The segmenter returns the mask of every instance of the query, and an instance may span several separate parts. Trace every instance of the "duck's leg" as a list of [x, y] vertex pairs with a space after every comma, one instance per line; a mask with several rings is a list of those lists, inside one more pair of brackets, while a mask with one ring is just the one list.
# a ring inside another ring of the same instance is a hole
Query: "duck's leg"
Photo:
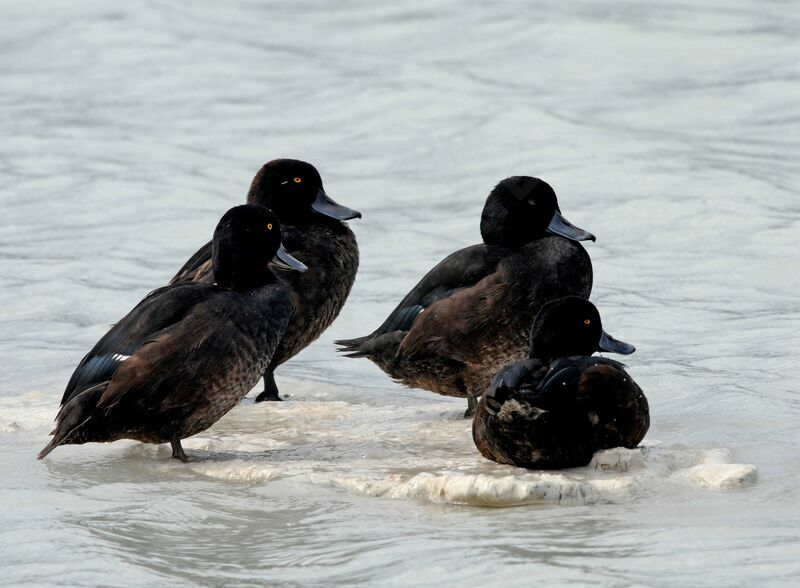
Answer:
[[464, 418], [471, 418], [474, 416], [478, 401], [477, 402], [477, 397], [471, 394], [468, 394], [467, 399], [468, 403], [468, 407], [464, 414]]
[[182, 447], [180, 439], [174, 435], [170, 442], [172, 449], [172, 457], [186, 464], [189, 460]]
[[283, 400], [279, 396], [278, 389], [274, 377], [274, 371], [268, 367], [263, 376], [265, 385], [264, 389], [255, 399], [256, 402], [269, 401], [279, 401]]

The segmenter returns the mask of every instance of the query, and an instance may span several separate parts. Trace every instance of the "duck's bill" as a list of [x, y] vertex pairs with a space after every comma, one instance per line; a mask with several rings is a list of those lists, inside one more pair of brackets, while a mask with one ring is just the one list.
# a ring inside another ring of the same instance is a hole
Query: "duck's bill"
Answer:
[[625, 355], [629, 355], [635, 352], [635, 347], [632, 345], [616, 339], [611, 336], [607, 333], [603, 331], [598, 347], [598, 351], [614, 353]]
[[324, 190], [320, 189], [311, 207], [317, 213], [339, 220], [350, 220], [356, 218], [361, 218], [361, 213], [357, 211], [338, 204], [327, 195]]
[[283, 270], [292, 271], [307, 272], [308, 267], [288, 253], [282, 244], [281, 244], [277, 252], [272, 260], [272, 264], [276, 267]]
[[578, 241], [583, 241], [587, 240], [596, 241], [596, 237], [592, 234], [571, 224], [567, 219], [563, 217], [559, 211], [556, 211], [553, 216], [546, 230], [553, 234], [559, 235], [571, 240]]

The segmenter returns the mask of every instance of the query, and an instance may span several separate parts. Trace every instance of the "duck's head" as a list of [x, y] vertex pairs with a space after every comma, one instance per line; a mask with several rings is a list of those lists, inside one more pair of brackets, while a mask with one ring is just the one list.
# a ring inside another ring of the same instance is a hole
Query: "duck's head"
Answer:
[[570, 356], [589, 356], [596, 352], [611, 352], [627, 355], [636, 351], [634, 346], [615, 339], [604, 331], [598, 310], [590, 301], [576, 296], [569, 296], [549, 302], [542, 307], [533, 322], [530, 339], [530, 358], [551, 359]]
[[321, 176], [314, 166], [307, 162], [291, 159], [276, 159], [265, 164], [254, 177], [247, 198], [248, 203], [264, 206], [274, 211], [285, 224], [304, 224], [312, 221], [315, 215], [319, 215], [343, 221], [362, 217], [359, 212], [340, 205], [327, 196], [324, 190]]
[[527, 176], [514, 176], [501, 181], [491, 192], [484, 207], [481, 220], [481, 233], [485, 244], [514, 248], [521, 247], [548, 234], [556, 234], [575, 241], [591, 240], [595, 242], [595, 236], [571, 224], [561, 215], [556, 195], [551, 186], [541, 179]]
[[272, 281], [274, 277], [268, 265], [271, 261], [279, 269], [307, 272], [307, 267], [288, 253], [281, 243], [281, 227], [277, 216], [271, 211], [263, 206], [247, 204], [234, 207], [226, 212], [218, 224], [214, 233], [212, 244], [212, 255], [215, 278], [218, 285], [240, 291], [256, 288]]

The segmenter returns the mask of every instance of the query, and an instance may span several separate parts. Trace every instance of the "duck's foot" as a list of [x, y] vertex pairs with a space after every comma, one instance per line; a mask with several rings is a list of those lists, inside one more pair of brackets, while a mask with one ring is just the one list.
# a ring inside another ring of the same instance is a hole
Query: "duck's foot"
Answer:
[[170, 441], [172, 449], [172, 457], [186, 464], [189, 460], [182, 447], [180, 439], [175, 437]]
[[274, 378], [274, 374], [272, 370], [268, 369], [264, 374], [264, 378], [265, 386], [263, 391], [256, 397], [255, 402], [272, 401], [282, 401], [279, 395], [277, 386]]
[[468, 403], [468, 407], [464, 414], [464, 418], [468, 419], [473, 417], [475, 413], [477, 406], [477, 398], [473, 396], [468, 396], [467, 399]]
[[279, 397], [277, 391], [272, 391], [264, 390], [255, 398], [255, 402], [272, 401], [282, 401], [283, 399]]

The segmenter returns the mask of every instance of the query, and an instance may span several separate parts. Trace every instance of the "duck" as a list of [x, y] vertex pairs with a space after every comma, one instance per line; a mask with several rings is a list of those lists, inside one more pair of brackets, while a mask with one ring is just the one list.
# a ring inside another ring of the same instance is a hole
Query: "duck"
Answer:
[[353, 358], [366, 357], [392, 378], [407, 386], [425, 389], [446, 396], [468, 398], [466, 417], [472, 416], [479, 396], [487, 387], [498, 366], [521, 360], [527, 353], [529, 327], [535, 315], [546, 301], [568, 295], [589, 298], [593, 277], [591, 260], [580, 242], [595, 239], [594, 235], [571, 224], [561, 213], [555, 191], [545, 180], [528, 176], [513, 176], [500, 181], [488, 195], [481, 215], [480, 230], [483, 242], [452, 253], [431, 269], [403, 299], [376, 330], [363, 337], [337, 341], [340, 351]]
[[268, 266], [302, 272], [308, 268], [288, 253], [281, 243], [281, 228], [277, 215], [262, 206], [249, 204], [232, 208], [220, 220], [213, 235], [211, 252], [216, 272], [214, 284], [189, 282], [166, 286], [153, 291], [105, 334], [75, 369], [63, 395], [51, 441], [38, 456], [41, 460], [58, 446], [130, 439], [152, 444], [171, 443], [173, 458], [188, 461], [180, 441], [207, 429], [237, 404], [258, 383], [290, 321], [292, 306], [289, 289]]
[[532, 325], [529, 358], [500, 369], [479, 402], [473, 422], [473, 441], [482, 455], [493, 462], [531, 469], [557, 469], [586, 466], [596, 451], [617, 447], [635, 448], [644, 438], [650, 426], [649, 405], [644, 393], [618, 361], [592, 355], [597, 351], [629, 355], [635, 351], [634, 346], [615, 339], [604, 331], [598, 310], [590, 301], [571, 295], [543, 305]]
[[[267, 207], [277, 214], [282, 224], [283, 242], [288, 252], [309, 265], [309, 271], [301, 274], [294, 272], [279, 274], [290, 290], [294, 309], [288, 327], [263, 375], [265, 389], [256, 396], [256, 402], [282, 400], [274, 376], [276, 368], [292, 358], [314, 341], [330, 326], [340, 313], [351, 291], [359, 265], [359, 250], [355, 236], [345, 221], [361, 218], [361, 213], [337, 203], [326, 194], [320, 174], [312, 164], [296, 159], [276, 159], [265, 164], [253, 178], [246, 202]], [[191, 257], [171, 280], [170, 285], [187, 281], [214, 282], [214, 271], [211, 256], [211, 244], [207, 243]]]

